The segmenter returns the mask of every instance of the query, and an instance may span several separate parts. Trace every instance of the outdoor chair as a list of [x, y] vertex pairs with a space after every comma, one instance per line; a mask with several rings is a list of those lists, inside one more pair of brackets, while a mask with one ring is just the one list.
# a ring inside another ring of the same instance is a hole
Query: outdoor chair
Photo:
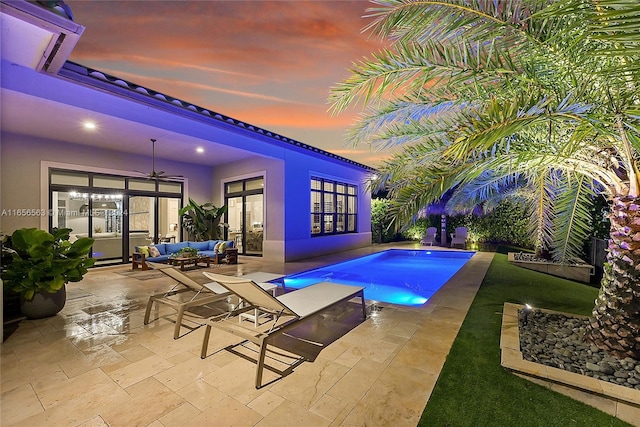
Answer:
[[[149, 323], [150, 314], [154, 303], [161, 304], [165, 304], [175, 309], [177, 312], [176, 324], [174, 330], [174, 339], [179, 338], [183, 318], [185, 312], [196, 315], [188, 310], [194, 307], [203, 306], [211, 303], [224, 300], [232, 296], [228, 289], [215, 282], [207, 283], [201, 285], [180, 271], [167, 264], [155, 263], [147, 262], [147, 265], [161, 272], [175, 280], [176, 283], [169, 291], [150, 296], [146, 309], [144, 320], [145, 325]], [[253, 272], [242, 277], [262, 282], [280, 278], [284, 275], [262, 272]], [[183, 298], [185, 293], [192, 293], [191, 297], [187, 299]], [[203, 325], [208, 316], [201, 317]], [[274, 285], [268, 284], [260, 284], [270, 288]]]
[[460, 245], [462, 249], [465, 249], [466, 245], [466, 241], [468, 237], [468, 231], [466, 227], [458, 227], [455, 229], [455, 233], [451, 234], [452, 241], [451, 242], [451, 247], [454, 247]]
[[[363, 318], [366, 319], [366, 309], [364, 299], [364, 288], [327, 282], [319, 283], [275, 297], [263, 289], [250, 279], [203, 272], [205, 276], [223, 286], [243, 300], [244, 304], [232, 312], [219, 316], [212, 317], [207, 323], [201, 351], [201, 358], [206, 358], [209, 340], [212, 326], [245, 339], [242, 343], [251, 342], [258, 346], [258, 351], [255, 384], [257, 389], [263, 386], [262, 379], [266, 353], [268, 345], [275, 347], [274, 340], [284, 335], [318, 346], [323, 344], [292, 336], [287, 333], [315, 314], [356, 297], [361, 298], [362, 312]], [[256, 308], [264, 312], [272, 314], [274, 318], [268, 329], [264, 331], [248, 330], [237, 323], [230, 321], [230, 318]], [[284, 371], [278, 373], [284, 376], [305, 360], [301, 356]]]
[[[176, 324], [174, 330], [174, 339], [179, 338], [182, 321], [185, 312], [194, 307], [206, 305], [215, 302], [223, 300], [232, 295], [227, 289], [215, 283], [208, 283], [201, 285], [183, 273], [166, 264], [146, 262], [149, 266], [163, 273], [176, 281], [176, 283], [169, 291], [150, 296], [146, 309], [144, 320], [145, 325], [149, 324], [149, 319], [152, 307], [154, 303], [167, 305], [175, 309], [177, 312]], [[207, 317], [203, 317], [203, 322]], [[188, 293], [190, 293], [190, 299]]]
[[436, 242], [436, 238], [437, 228], [435, 227], [429, 227], [420, 242], [421, 245], [427, 245], [431, 246], [435, 244]]

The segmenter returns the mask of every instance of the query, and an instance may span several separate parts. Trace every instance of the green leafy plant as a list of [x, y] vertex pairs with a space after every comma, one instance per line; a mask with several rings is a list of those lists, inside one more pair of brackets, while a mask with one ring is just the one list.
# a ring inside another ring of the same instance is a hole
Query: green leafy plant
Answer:
[[391, 201], [384, 198], [379, 198], [375, 199], [372, 199], [371, 203], [372, 243], [385, 243], [393, 241], [396, 237], [393, 219], [390, 217], [391, 209]]
[[198, 251], [196, 248], [188, 247], [184, 247], [179, 250], [179, 251], [175, 253], [170, 255], [170, 258], [185, 257], [193, 257], [197, 256]]
[[411, 222], [407, 225], [402, 228], [402, 236], [408, 240], [414, 240], [418, 241], [425, 235], [427, 228], [431, 227], [435, 227], [439, 229], [440, 225], [440, 215], [429, 215], [426, 217], [418, 218]]
[[4, 240], [2, 251], [3, 266], [2, 277], [5, 288], [17, 292], [27, 300], [31, 300], [36, 293], [41, 291], [54, 293], [61, 289], [67, 282], [80, 282], [90, 266], [94, 264], [95, 260], [89, 257], [89, 252], [94, 240], [90, 238], [80, 238], [71, 244], [69, 240], [71, 229], [65, 228], [53, 229], [51, 233], [35, 228], [25, 228], [17, 230]]
[[179, 214], [182, 218], [182, 227], [197, 241], [215, 240], [219, 238], [221, 229], [229, 225], [220, 222], [227, 209], [226, 205], [219, 208], [211, 203], [207, 203], [199, 205], [190, 197], [188, 205], [179, 210]]

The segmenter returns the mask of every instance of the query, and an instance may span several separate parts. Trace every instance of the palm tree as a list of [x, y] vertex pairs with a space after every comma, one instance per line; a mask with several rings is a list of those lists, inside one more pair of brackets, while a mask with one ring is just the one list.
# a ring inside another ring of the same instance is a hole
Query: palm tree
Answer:
[[532, 207], [538, 247], [551, 249], [557, 260], [574, 254], [585, 237], [588, 204], [595, 194], [605, 194], [610, 204], [611, 228], [607, 267], [593, 312], [589, 340], [616, 355], [640, 358], [640, 185], [638, 168], [640, 141], [640, 8], [635, 0], [373, 0], [378, 6], [368, 10], [369, 30], [392, 41], [391, 47], [353, 65], [351, 77], [332, 88], [330, 100], [335, 113], [362, 102], [368, 108], [349, 136], [353, 143], [368, 143], [381, 148], [401, 144], [403, 148], [382, 165], [378, 184], [387, 188], [395, 200], [398, 221], [410, 220], [421, 207], [437, 199], [446, 191], [454, 190], [453, 200], [471, 205], [504, 197], [519, 197]]

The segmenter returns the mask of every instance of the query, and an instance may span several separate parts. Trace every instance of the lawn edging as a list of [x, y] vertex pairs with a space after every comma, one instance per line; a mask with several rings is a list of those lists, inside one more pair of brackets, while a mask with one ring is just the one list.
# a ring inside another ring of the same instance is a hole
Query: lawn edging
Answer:
[[560, 264], [545, 260], [541, 260], [534, 257], [533, 260], [522, 259], [518, 256], [527, 255], [534, 255], [510, 252], [508, 254], [508, 261], [517, 266], [567, 279], [577, 281], [584, 283], [590, 283], [591, 277], [595, 274], [595, 270], [593, 266], [585, 263], [577, 264]]
[[[501, 365], [523, 378], [585, 403], [635, 426], [640, 426], [640, 391], [575, 373], [529, 361], [523, 359], [520, 349], [518, 318], [518, 310], [525, 306], [506, 302], [504, 303], [500, 338], [501, 360]], [[560, 313], [552, 310], [541, 310], [550, 313]], [[582, 317], [571, 314], [567, 314], [571, 316]]]

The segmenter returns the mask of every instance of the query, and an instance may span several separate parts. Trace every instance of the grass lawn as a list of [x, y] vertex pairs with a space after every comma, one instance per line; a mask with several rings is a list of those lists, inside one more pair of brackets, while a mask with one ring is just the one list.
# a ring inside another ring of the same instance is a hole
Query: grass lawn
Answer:
[[418, 426], [624, 426], [628, 424], [594, 408], [520, 378], [500, 366], [500, 350], [499, 345], [503, 302], [528, 303], [534, 307], [557, 310], [578, 314], [589, 315], [598, 290], [589, 286], [510, 265], [505, 254], [497, 253], [462, 325]]

